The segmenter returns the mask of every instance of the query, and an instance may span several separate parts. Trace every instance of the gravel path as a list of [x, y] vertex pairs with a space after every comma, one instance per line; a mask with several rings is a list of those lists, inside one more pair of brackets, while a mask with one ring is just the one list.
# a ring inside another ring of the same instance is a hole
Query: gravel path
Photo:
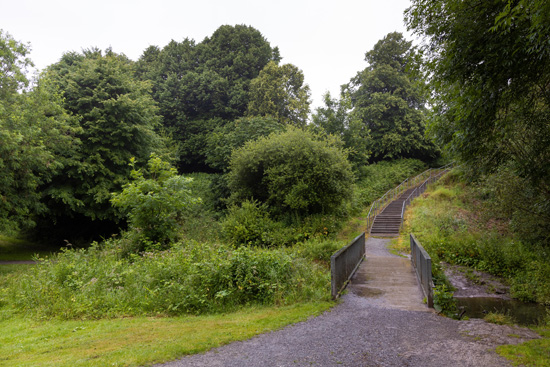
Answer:
[[[375, 302], [374, 298], [362, 297], [350, 292], [342, 297], [342, 302], [331, 310], [318, 317], [292, 325], [280, 330], [264, 334], [243, 342], [236, 342], [201, 354], [189, 356], [177, 361], [158, 366], [169, 367], [192, 366], [249, 366], [253, 367], [286, 366], [407, 366], [413, 367], [448, 366], [509, 366], [506, 360], [495, 353], [494, 348], [499, 344], [519, 343], [538, 336], [528, 329], [489, 324], [480, 320], [458, 321], [439, 316], [432, 312], [402, 310]], [[367, 243], [367, 255], [388, 256], [385, 246], [387, 240], [369, 239]]]

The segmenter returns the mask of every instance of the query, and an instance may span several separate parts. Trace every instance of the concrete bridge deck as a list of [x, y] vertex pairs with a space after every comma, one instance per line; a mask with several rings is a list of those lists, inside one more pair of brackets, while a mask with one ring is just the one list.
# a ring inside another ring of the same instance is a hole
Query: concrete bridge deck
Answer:
[[388, 251], [387, 246], [391, 240], [371, 237], [366, 240], [366, 258], [362, 263], [348, 285], [349, 292], [361, 297], [370, 298], [372, 302], [382, 307], [413, 311], [432, 311], [423, 301], [423, 295], [410, 259], [392, 254]]

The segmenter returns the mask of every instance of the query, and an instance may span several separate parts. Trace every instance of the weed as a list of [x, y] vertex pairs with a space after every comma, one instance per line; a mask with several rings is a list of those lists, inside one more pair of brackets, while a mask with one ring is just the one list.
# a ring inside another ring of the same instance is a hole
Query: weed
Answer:
[[515, 322], [513, 318], [509, 314], [505, 314], [496, 312], [489, 312], [484, 318], [485, 321], [496, 324], [501, 325], [511, 325], [515, 324]]
[[455, 299], [453, 297], [453, 293], [451, 289], [445, 284], [437, 284], [434, 289], [434, 307], [437, 311], [442, 313], [447, 316], [452, 317], [456, 314], [457, 308]]
[[10, 302], [23, 312], [39, 317], [68, 319], [81, 318], [97, 318], [136, 315], [178, 315], [191, 313], [196, 314], [229, 311], [248, 304], [289, 304], [308, 299], [328, 299], [330, 287], [329, 273], [320, 266], [310, 263], [288, 251], [255, 249], [243, 247], [237, 249], [227, 246], [205, 244], [191, 241], [174, 244], [173, 249], [120, 256], [119, 240], [111, 239], [100, 245], [96, 244], [87, 249], [67, 250], [52, 258], [46, 260], [13, 278], [8, 284]]

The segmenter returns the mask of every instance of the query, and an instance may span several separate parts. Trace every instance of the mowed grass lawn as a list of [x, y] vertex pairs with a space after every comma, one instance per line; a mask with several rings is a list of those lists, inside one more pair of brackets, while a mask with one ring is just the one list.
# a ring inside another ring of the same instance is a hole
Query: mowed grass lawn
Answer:
[[30, 320], [20, 316], [16, 316], [4, 309], [0, 323], [0, 366], [141, 366], [173, 360], [186, 355], [202, 352], [231, 342], [250, 338], [258, 334], [281, 328], [289, 324], [305, 320], [330, 308], [334, 303], [325, 302], [321, 303], [300, 304], [284, 307], [265, 307], [247, 308], [233, 313], [216, 315], [169, 318], [140, 317], [103, 320], [75, 321], [46, 320], [42, 321]]
[[[0, 264], [0, 366], [18, 367], [67, 366], [145, 366], [170, 361], [191, 354], [199, 353], [235, 341], [245, 340], [259, 334], [278, 329], [320, 314], [334, 306], [335, 302], [318, 302], [298, 304], [287, 306], [250, 306], [231, 313], [196, 316], [168, 317], [134, 317], [96, 320], [38, 320], [29, 318], [11, 309], [5, 301], [6, 279], [33, 266], [32, 264]], [[0, 260], [8, 261], [19, 260], [29, 260], [36, 254], [47, 254], [53, 251], [5, 237], [0, 236]]]

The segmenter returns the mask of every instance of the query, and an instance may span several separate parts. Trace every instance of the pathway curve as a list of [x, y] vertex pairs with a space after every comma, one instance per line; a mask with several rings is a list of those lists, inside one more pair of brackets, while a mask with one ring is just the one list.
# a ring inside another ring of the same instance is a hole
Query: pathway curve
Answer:
[[[401, 366], [417, 367], [464, 366], [509, 366], [508, 362], [493, 351], [496, 345], [520, 342], [537, 337], [530, 329], [489, 324], [480, 320], [458, 321], [438, 316], [422, 304], [418, 289], [412, 291], [414, 300], [406, 305], [400, 297], [392, 297], [391, 282], [385, 285], [379, 284], [372, 274], [384, 271], [384, 266], [375, 263], [384, 257], [396, 262], [390, 266], [401, 266], [400, 258], [389, 254], [385, 248], [388, 240], [369, 238], [367, 242], [367, 261], [363, 262], [360, 272], [352, 281], [349, 292], [342, 297], [342, 302], [330, 311], [310, 320], [292, 325], [280, 330], [260, 335], [249, 340], [230, 344], [201, 354], [189, 356], [177, 361], [157, 366], [170, 367], [193, 366], [261, 367], [278, 366]], [[376, 295], [361, 291], [362, 280], [368, 282], [363, 288], [379, 289]], [[370, 265], [379, 269], [371, 273], [365, 269]]]

